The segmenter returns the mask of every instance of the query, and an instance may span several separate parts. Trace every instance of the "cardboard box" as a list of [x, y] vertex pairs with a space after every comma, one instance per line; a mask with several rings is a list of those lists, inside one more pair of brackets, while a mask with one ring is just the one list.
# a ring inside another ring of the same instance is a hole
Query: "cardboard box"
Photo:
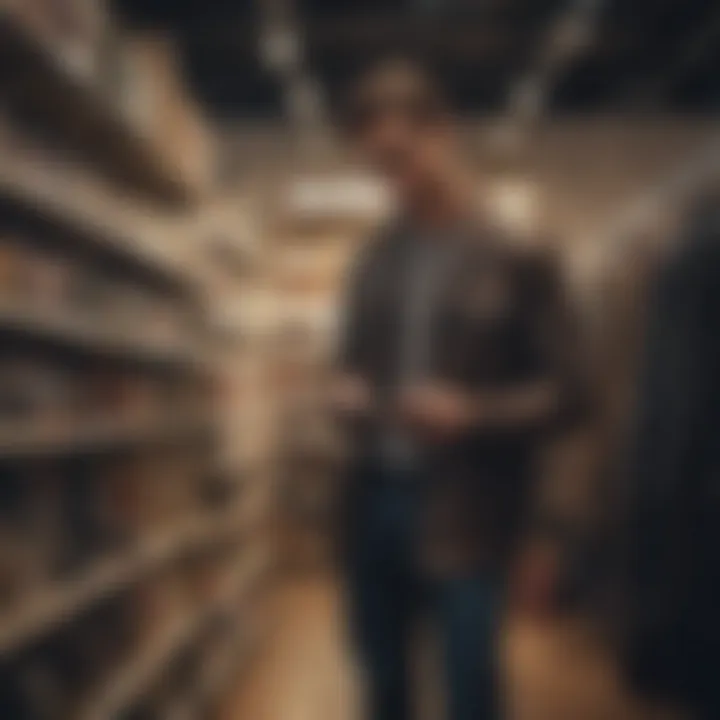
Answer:
[[174, 43], [167, 37], [153, 32], [124, 38], [118, 57], [114, 94], [120, 111], [132, 124], [183, 182], [200, 191], [211, 181], [212, 159], [210, 138], [199, 111], [183, 84], [179, 61]]
[[105, 37], [110, 25], [106, 4], [101, 0], [12, 0], [9, 4], [10, 10], [20, 25], [51, 53], [66, 71], [83, 81], [94, 82], [99, 81], [100, 59]]

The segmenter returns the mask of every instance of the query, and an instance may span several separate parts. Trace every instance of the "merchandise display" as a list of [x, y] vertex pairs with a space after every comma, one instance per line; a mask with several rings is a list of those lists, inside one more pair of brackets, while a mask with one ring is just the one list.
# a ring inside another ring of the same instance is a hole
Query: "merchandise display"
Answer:
[[196, 107], [179, 82], [180, 74], [174, 44], [167, 38], [152, 33], [128, 38], [120, 43], [113, 96], [121, 113], [169, 162], [171, 167], [191, 186], [201, 191], [210, 181], [211, 153], [209, 137], [202, 124]]
[[29, 32], [42, 40], [58, 62], [79, 79], [89, 82], [97, 82], [99, 78], [102, 50], [109, 25], [104, 3], [96, 0], [24, 0], [10, 3], [15, 20]]
[[[0, 459], [0, 714], [19, 720], [204, 717], [252, 649], [243, 632], [273, 563], [264, 529], [260, 481], [239, 456], [228, 464], [222, 446], [234, 444], [222, 402], [226, 388], [235, 386], [232, 364], [219, 365], [204, 296], [202, 270], [193, 253], [191, 232], [178, 232], [193, 207], [189, 195], [209, 181], [209, 135], [180, 82], [171, 51], [160, 42], [135, 40], [109, 18], [102, 3], [91, 0], [34, 0], [12, 3], [0, 19], [0, 56], [27, 64], [25, 71], [38, 82], [25, 84], [3, 104], [0, 125]], [[117, 49], [136, 71], [109, 79]]]
[[[19, 112], [40, 120], [42, 126], [66, 141], [107, 176], [122, 181], [126, 188], [147, 192], [151, 197], [176, 204], [194, 200], [211, 177], [211, 144], [198, 111], [180, 88], [180, 82], [175, 66], [163, 64], [166, 55], [154, 66], [165, 71], [158, 74], [140, 61], [140, 73], [130, 73], [129, 86], [124, 83], [127, 73], [122, 71], [128, 56], [143, 57], [140, 46], [126, 29], [116, 26], [105, 3], [98, 0], [12, 1], [0, 16], [0, 59], [14, 70], [8, 74], [8, 85]], [[171, 138], [148, 130], [147, 124], [137, 118], [151, 118], [152, 127], [173, 115]], [[158, 79], [149, 92], [138, 92], [138, 74]], [[152, 39], [152, 47], [162, 44], [158, 39]]]

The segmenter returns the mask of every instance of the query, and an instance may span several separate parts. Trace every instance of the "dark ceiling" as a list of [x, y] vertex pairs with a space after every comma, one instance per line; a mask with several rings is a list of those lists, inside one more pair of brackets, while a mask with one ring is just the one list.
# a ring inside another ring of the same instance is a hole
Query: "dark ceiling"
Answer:
[[[331, 99], [357, 69], [377, 55], [400, 50], [422, 54], [444, 79], [460, 107], [468, 113], [496, 112], [506, 104], [512, 83], [531, 70], [550, 25], [573, 0], [297, 0], [295, 7], [304, 36], [307, 66]], [[595, 43], [554, 79], [549, 108], [557, 112], [594, 112], [638, 108], [690, 112], [720, 110], [720, 6], [716, 0], [606, 0], [598, 17]], [[258, 48], [258, 7], [263, 0], [114, 0], [118, 10], [130, 23], [171, 29], [178, 37], [188, 75], [198, 95], [216, 115], [243, 117], [278, 117], [282, 111], [282, 86], [260, 63]]]

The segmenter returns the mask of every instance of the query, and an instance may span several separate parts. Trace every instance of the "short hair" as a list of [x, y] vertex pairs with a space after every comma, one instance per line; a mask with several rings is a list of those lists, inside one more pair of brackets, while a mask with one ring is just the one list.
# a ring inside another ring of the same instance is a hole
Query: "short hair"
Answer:
[[431, 122], [446, 119], [451, 115], [451, 103], [434, 73], [422, 62], [406, 57], [389, 57], [375, 63], [361, 72], [352, 84], [342, 108], [341, 122], [345, 131], [352, 135], [362, 131], [377, 118], [388, 112], [402, 113], [423, 122]]

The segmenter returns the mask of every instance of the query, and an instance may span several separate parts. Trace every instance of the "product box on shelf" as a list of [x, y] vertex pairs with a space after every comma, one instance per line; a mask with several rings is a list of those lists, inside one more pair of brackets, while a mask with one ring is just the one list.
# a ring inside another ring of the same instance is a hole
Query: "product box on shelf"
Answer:
[[110, 24], [108, 9], [104, 0], [10, 0], [8, 9], [14, 20], [26, 34], [30, 35], [64, 70], [84, 82], [94, 83], [99, 81], [103, 43]]
[[147, 521], [147, 487], [137, 469], [137, 461], [134, 457], [112, 458], [98, 474], [98, 481], [102, 488], [102, 496], [100, 500], [107, 524], [113, 535], [121, 541], [137, 545], [154, 530], [160, 532], [162, 528], [152, 528]]
[[152, 146], [182, 181], [199, 190], [208, 185], [211, 165], [211, 149], [210, 136], [204, 125], [199, 110], [182, 84], [176, 49], [171, 39], [158, 33], [144, 33], [125, 36], [118, 53], [116, 79], [113, 95], [120, 111]]
[[26, 474], [17, 468], [5, 467], [0, 469], [2, 480], [0, 484], [0, 608], [17, 604], [34, 589], [45, 570], [38, 552], [37, 542], [32, 533], [34, 526], [32, 519], [32, 495]]
[[142, 580], [133, 593], [135, 624], [138, 634], [140, 648], [147, 649], [163, 642], [185, 622], [190, 620], [192, 609], [189, 605], [180, 571], [176, 566], [171, 566]]
[[168, 119], [166, 139], [164, 146], [164, 150], [178, 168], [180, 173], [187, 183], [199, 194], [206, 193], [214, 181], [213, 173], [214, 163], [211, 135], [205, 125], [199, 109], [191, 99], [187, 97], [179, 102], [175, 111]]

